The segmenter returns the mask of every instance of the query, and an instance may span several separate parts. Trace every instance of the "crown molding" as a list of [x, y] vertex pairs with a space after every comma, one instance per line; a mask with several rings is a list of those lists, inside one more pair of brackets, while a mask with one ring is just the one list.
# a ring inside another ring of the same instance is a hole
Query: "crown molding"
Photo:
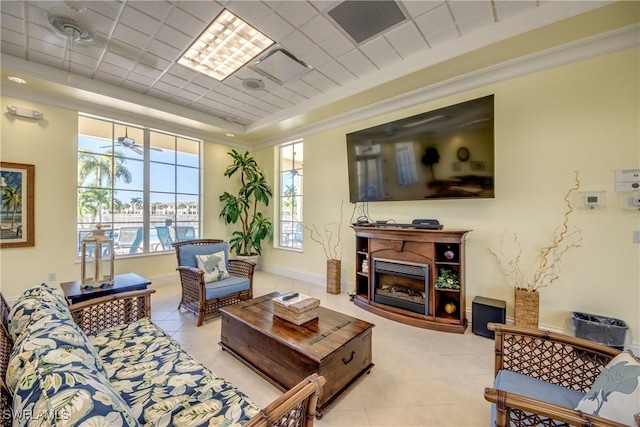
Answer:
[[286, 141], [303, 137], [353, 123], [366, 120], [448, 96], [518, 77], [630, 48], [640, 45], [640, 23], [600, 34], [502, 63], [469, 73], [404, 94], [306, 126], [265, 139], [253, 145], [255, 149], [266, 148]]

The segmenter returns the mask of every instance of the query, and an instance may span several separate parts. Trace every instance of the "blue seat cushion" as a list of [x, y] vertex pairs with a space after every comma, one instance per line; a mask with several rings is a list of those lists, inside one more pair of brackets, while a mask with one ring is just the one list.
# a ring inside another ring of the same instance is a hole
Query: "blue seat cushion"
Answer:
[[[582, 392], [568, 389], [564, 387], [508, 370], [500, 370], [494, 381], [494, 388], [500, 390], [536, 399], [571, 409], [575, 408], [580, 401], [586, 394]], [[494, 403], [491, 410], [491, 425], [495, 425], [497, 409]]]
[[209, 300], [226, 296], [230, 294], [250, 289], [250, 279], [231, 275], [230, 277], [220, 281], [205, 283], [205, 299]]
[[226, 266], [228, 270], [229, 250], [228, 242], [221, 242], [209, 245], [195, 245], [191, 244], [182, 246], [179, 253], [179, 265], [198, 268], [196, 257], [196, 255], [209, 255], [217, 252], [224, 251]]

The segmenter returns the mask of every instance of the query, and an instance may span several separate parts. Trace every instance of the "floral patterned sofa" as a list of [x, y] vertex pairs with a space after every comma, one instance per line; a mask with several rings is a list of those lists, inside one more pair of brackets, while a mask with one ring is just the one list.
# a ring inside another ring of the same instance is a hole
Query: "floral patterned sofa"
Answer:
[[217, 376], [180, 348], [179, 344], [166, 334], [148, 318], [152, 290], [130, 292], [100, 298], [69, 306], [60, 290], [44, 284], [26, 291], [10, 309], [2, 296], [0, 310], [3, 321], [0, 327], [0, 388], [2, 392], [0, 424], [19, 426], [209, 426], [312, 425], [318, 396], [325, 379], [316, 375], [309, 377], [264, 409], [259, 408], [243, 393], [225, 379]]

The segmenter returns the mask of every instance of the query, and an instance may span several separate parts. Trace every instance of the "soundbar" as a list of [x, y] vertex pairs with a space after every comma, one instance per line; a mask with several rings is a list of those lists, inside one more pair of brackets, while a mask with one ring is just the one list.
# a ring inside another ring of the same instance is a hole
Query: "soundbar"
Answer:
[[354, 223], [353, 226], [365, 227], [388, 228], [406, 228], [423, 229], [440, 230], [444, 228], [442, 224], [416, 223], [417, 224], [411, 223], [412, 224], [404, 223], [384, 223], [376, 222], [374, 223]]

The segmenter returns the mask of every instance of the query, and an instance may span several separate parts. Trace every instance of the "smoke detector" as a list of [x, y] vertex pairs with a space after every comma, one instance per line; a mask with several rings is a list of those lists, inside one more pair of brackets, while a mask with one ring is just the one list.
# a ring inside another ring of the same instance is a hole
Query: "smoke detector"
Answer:
[[263, 81], [258, 79], [252, 78], [247, 78], [242, 80], [242, 83], [243, 87], [249, 90], [258, 91], [264, 89], [265, 85]]
[[93, 40], [95, 36], [92, 30], [91, 30], [83, 23], [71, 17], [60, 14], [48, 14], [48, 21], [55, 30], [66, 37], [71, 37], [75, 41], [89, 41]]

